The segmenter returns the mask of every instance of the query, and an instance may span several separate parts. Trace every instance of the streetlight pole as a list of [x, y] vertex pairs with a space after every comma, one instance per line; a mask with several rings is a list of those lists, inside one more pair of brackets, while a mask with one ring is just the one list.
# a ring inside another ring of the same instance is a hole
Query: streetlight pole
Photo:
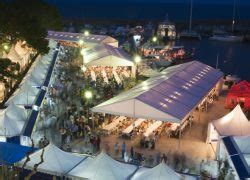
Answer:
[[138, 66], [141, 61], [141, 57], [139, 55], [135, 55], [134, 60], [136, 66], [136, 70], [135, 74], [136, 72], [135, 77], [138, 82]]
[[[87, 120], [89, 124], [89, 110], [90, 106], [89, 108], [90, 103], [89, 105], [91, 98], [92, 100], [93, 94], [90, 90], [86, 90], [84, 93], [84, 96], [86, 100], [87, 110]], [[92, 124], [93, 126], [93, 123]]]

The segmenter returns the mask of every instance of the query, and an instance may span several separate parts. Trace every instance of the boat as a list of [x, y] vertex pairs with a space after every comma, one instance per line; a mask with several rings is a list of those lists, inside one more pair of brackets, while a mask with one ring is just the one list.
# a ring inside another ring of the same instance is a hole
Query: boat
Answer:
[[228, 34], [216, 34], [214, 35], [208, 39], [213, 40], [227, 42], [242, 42], [244, 38], [243, 36], [232, 35]]
[[191, 0], [190, 11], [189, 27], [189, 29], [187, 30], [185, 30], [180, 33], [179, 32], [178, 38], [181, 39], [196, 39], [201, 40], [201, 37], [199, 33], [193, 30], [192, 29], [192, 22], [193, 6], [193, 0]]
[[231, 33], [222, 32], [218, 33], [216, 33], [211, 37], [208, 39], [212, 40], [226, 42], [242, 42], [244, 40], [244, 36], [240, 35], [236, 35], [234, 34], [235, 20], [235, 14], [236, 0], [234, 0], [233, 11], [232, 28]]
[[241, 78], [236, 75], [229, 75], [225, 76], [223, 80], [224, 80], [223, 87], [222, 88], [223, 90], [227, 90], [231, 88], [231, 86], [240, 82], [241, 80]]
[[176, 38], [176, 29], [174, 24], [169, 21], [168, 16], [166, 16], [165, 20], [163, 22], [159, 23], [157, 31], [157, 36], [161, 39], [165, 40], [166, 39], [171, 40], [175, 40]]

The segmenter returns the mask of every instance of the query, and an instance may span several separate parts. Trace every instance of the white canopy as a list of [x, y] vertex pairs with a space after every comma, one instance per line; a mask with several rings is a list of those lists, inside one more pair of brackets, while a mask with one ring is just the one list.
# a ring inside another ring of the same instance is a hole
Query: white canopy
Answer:
[[132, 180], [150, 180], [154, 179], [161, 180], [178, 180], [182, 179], [182, 176], [181, 176], [173, 170], [170, 168], [164, 163], [160, 163], [160, 164], [156, 166], [153, 168], [141, 168], [135, 173], [131, 179]]
[[13, 103], [17, 105], [33, 105], [34, 102], [40, 90], [27, 84], [25, 84], [19, 88], [9, 99], [5, 104], [8, 105], [11, 103]]
[[[38, 171], [50, 174], [59, 175], [64, 175], [68, 172], [79, 163], [85, 159], [87, 157], [78, 155], [71, 153], [65, 152], [61, 150], [56, 146], [54, 144], [50, 143], [49, 145], [45, 147], [44, 152], [44, 162], [40, 165], [38, 167]], [[41, 158], [42, 149], [41, 149], [30, 155], [30, 160], [25, 167], [25, 168], [29, 169], [33, 169], [34, 165], [40, 162]], [[22, 166], [26, 159], [27, 158], [25, 158], [18, 163], [21, 167]]]
[[92, 48], [85, 49], [84, 52], [83, 60], [85, 65], [88, 66], [96, 65], [99, 66], [109, 66], [113, 67], [118, 66], [134, 66], [134, 64], [130, 57], [126, 52], [119, 48], [114, 47], [109, 45], [104, 45], [99, 45], [95, 46]]
[[1, 111], [0, 112], [0, 136], [11, 137], [15, 136], [20, 135], [21, 131], [22, 131], [26, 121], [28, 118], [28, 112], [24, 107], [18, 106], [14, 104], [10, 104], [7, 108]]
[[157, 76], [150, 78], [133, 88], [92, 108], [93, 112], [107, 113], [109, 114], [125, 116], [137, 118], [151, 119], [163, 121], [170, 121], [179, 123], [189, 115], [193, 110], [206, 96], [215, 86], [220, 80], [223, 75], [221, 72], [197, 61], [191, 61], [193, 62], [186, 63], [168, 68], [162, 72]]
[[113, 159], [103, 152], [102, 151], [99, 155], [93, 158], [88, 158], [82, 162], [76, 167], [71, 171], [67, 174], [70, 176], [78, 177], [95, 180], [105, 180], [103, 179], [112, 180], [123, 180], [129, 177], [137, 168], [136, 166], [123, 163], [117, 161]]
[[243, 112], [240, 106], [241, 105], [237, 105], [232, 111], [223, 117], [219, 119], [212, 121], [213, 124], [216, 129], [221, 136], [239, 136], [250, 135], [250, 123]]

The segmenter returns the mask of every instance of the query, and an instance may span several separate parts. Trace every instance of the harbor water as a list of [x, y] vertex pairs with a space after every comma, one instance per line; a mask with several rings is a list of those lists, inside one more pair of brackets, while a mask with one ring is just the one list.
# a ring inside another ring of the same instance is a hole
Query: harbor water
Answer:
[[250, 81], [250, 43], [238, 43], [224, 42], [212, 41], [208, 39], [204, 39], [200, 41], [193, 40], [189, 40], [183, 41], [184, 40], [177, 41], [176, 40], [175, 45], [182, 45], [186, 47], [184, 48], [190, 51], [193, 47], [195, 51], [195, 55], [194, 59], [205, 63], [213, 67], [216, 67], [217, 55], [219, 55], [218, 68], [222, 70], [225, 74], [237, 75], [242, 79], [244, 79]]

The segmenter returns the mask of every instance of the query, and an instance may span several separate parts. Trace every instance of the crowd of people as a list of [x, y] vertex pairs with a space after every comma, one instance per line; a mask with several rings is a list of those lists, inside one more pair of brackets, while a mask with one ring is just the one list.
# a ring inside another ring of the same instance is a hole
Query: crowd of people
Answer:
[[182, 58], [184, 57], [186, 53], [184, 49], [182, 48], [175, 49], [167, 48], [160, 48], [154, 47], [156, 48], [145, 48], [141, 49], [142, 54], [146, 57], [154, 55], [158, 57], [159, 56], [163, 57], [163, 59], [170, 60], [177, 58]]
[[[100, 100], [105, 100], [113, 97], [119, 91], [123, 89], [124, 89], [124, 81], [125, 81], [131, 78], [131, 74], [130, 70], [126, 67], [118, 67], [114, 68], [110, 67], [92, 66], [93, 67], [88, 67], [84, 73], [84, 77], [87, 85], [91, 88], [96, 90], [97, 99]], [[116, 72], [116, 78], [113, 72]]]

